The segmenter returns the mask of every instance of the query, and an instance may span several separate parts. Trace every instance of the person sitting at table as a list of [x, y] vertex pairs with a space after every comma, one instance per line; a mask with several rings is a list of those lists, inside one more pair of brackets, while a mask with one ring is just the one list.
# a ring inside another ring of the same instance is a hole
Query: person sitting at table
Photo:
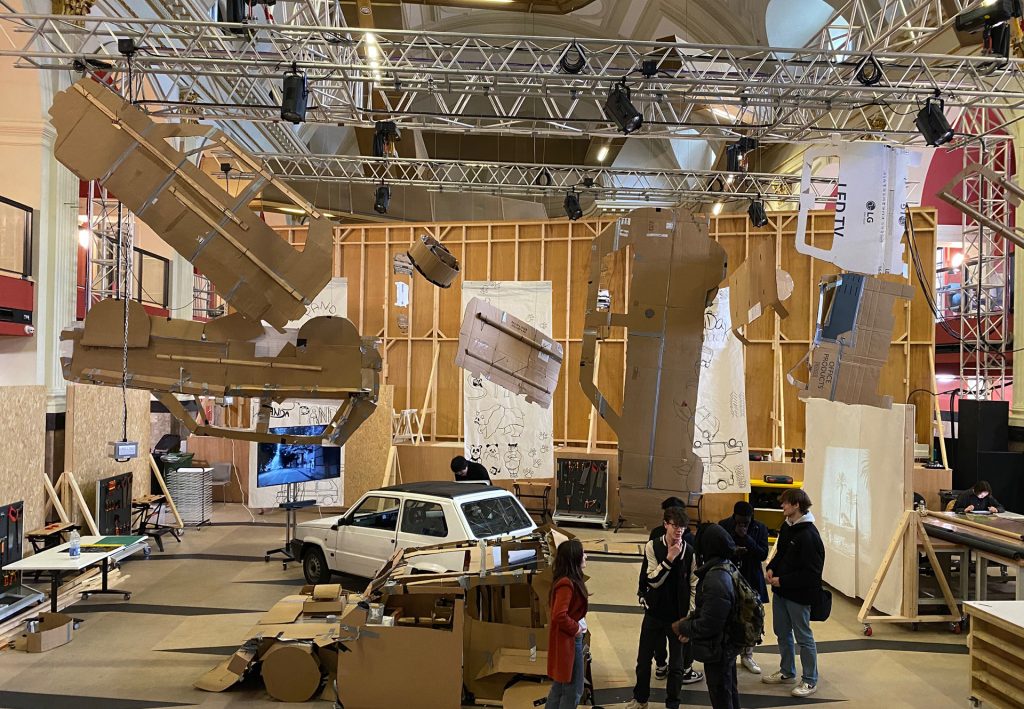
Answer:
[[994, 498], [991, 486], [987, 481], [979, 480], [972, 488], [961, 493], [954, 504], [953, 511], [957, 513], [967, 513], [979, 511], [986, 511], [994, 514], [1005, 512], [1005, 507]]

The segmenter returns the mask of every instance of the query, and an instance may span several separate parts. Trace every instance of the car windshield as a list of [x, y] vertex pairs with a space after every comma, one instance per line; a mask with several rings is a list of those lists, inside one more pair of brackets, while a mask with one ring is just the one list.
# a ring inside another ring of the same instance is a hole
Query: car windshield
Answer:
[[461, 507], [474, 538], [483, 538], [506, 534], [531, 526], [531, 521], [515, 498], [509, 495], [493, 497], [463, 503]]

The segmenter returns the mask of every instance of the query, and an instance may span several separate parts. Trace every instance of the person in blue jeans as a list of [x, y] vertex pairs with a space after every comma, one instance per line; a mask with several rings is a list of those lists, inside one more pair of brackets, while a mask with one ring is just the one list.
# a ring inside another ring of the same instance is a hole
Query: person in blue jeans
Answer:
[[[816, 692], [819, 679], [818, 675], [816, 645], [810, 625], [811, 604], [822, 594], [822, 574], [825, 557], [824, 547], [810, 510], [811, 504], [809, 496], [801, 489], [786, 489], [779, 498], [785, 519], [779, 534], [776, 553], [766, 569], [765, 580], [772, 589], [773, 627], [778, 640], [781, 658], [780, 670], [770, 675], [762, 675], [762, 682], [769, 684], [797, 684], [790, 693], [795, 697], [807, 697]], [[796, 675], [795, 646], [799, 646], [802, 672], [799, 682]]]
[[585, 617], [588, 609], [588, 592], [585, 584], [583, 570], [586, 564], [585, 552], [579, 539], [569, 539], [558, 545], [553, 566], [553, 586], [550, 593], [550, 615], [548, 661], [547, 665], [548, 675], [553, 681], [546, 703], [547, 709], [576, 709], [584, 690], [584, 657], [583, 642], [587, 629]]

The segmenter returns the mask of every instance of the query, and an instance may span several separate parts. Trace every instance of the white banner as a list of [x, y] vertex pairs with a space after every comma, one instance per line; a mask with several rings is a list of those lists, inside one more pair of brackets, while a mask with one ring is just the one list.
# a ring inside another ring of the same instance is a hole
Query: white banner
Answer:
[[[545, 409], [484, 379], [477, 378], [463, 370], [464, 395], [463, 414], [466, 457], [485, 466], [492, 478], [511, 479], [545, 477], [553, 477], [553, 407]], [[462, 311], [473, 297], [478, 297], [537, 328], [550, 337], [552, 313], [552, 287], [549, 281], [464, 281], [462, 285]]]
[[694, 452], [702, 459], [704, 468], [703, 493], [737, 493], [750, 492], [750, 481], [745, 393], [744, 352], [742, 344], [732, 332], [728, 288], [722, 288], [705, 314], [704, 342], [700, 362], [701, 370], [694, 424]]

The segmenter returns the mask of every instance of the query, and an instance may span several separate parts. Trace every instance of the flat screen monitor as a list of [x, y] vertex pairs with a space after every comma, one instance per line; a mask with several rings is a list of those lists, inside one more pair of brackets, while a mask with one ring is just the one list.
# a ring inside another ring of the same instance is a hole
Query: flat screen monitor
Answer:
[[[336, 478], [340, 478], [340, 447], [314, 444], [288, 444], [258, 443], [257, 448], [257, 487], [266, 487]], [[269, 428], [272, 434], [317, 436], [323, 433], [325, 425]]]

